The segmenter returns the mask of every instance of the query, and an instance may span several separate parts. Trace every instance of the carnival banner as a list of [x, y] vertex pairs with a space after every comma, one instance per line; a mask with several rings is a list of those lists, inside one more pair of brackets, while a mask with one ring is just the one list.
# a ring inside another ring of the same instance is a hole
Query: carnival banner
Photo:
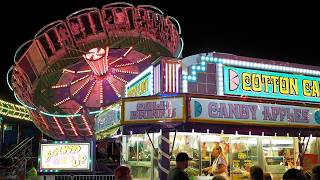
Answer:
[[266, 123], [288, 125], [296, 124], [301, 125], [305, 125], [320, 126], [320, 109], [316, 108], [295, 106], [273, 104], [269, 104], [250, 102], [232, 101], [212, 99], [196, 98], [191, 98], [191, 120], [218, 121], [224, 121], [254, 123]]
[[124, 122], [128, 122], [143, 121], [149, 122], [153, 120], [155, 121], [172, 120], [180, 120], [184, 119], [184, 98], [182, 97], [165, 97], [163, 98], [158, 98], [141, 100], [131, 101], [125, 101], [124, 104]]
[[315, 77], [283, 73], [274, 72], [232, 67], [224, 66], [224, 94], [237, 95], [241, 95], [255, 97], [259, 97], [279, 99], [284, 99], [297, 101], [303, 101], [320, 102], [320, 77]]
[[153, 66], [151, 66], [141, 73], [127, 84], [125, 86], [125, 96], [128, 97], [136, 97], [153, 95]]
[[96, 117], [95, 130], [96, 133], [99, 132], [106, 130], [108, 130], [107, 129], [120, 124], [120, 106], [119, 104], [115, 104], [110, 106], [101, 113]]

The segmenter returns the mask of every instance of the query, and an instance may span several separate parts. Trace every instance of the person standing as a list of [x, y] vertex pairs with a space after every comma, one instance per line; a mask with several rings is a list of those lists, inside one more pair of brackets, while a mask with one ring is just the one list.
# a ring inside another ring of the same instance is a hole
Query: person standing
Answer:
[[228, 177], [227, 162], [222, 152], [222, 150], [221, 146], [217, 146], [213, 149], [212, 154], [213, 158], [214, 156], [214, 162], [213, 160], [212, 166], [208, 167], [203, 169], [203, 172], [206, 174], [223, 176], [224, 178], [228, 179]]
[[183, 152], [180, 152], [176, 157], [176, 167], [170, 170], [168, 176], [168, 180], [188, 180], [188, 174], [184, 171], [188, 166], [188, 161], [192, 159], [190, 158], [189, 158], [188, 154]]

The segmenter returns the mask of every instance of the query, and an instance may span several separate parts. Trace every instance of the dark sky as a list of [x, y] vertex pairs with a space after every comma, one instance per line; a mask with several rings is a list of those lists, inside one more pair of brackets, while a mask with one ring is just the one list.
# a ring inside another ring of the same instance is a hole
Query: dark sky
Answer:
[[[171, 0], [137, 0], [133, 1], [125, 1], [136, 5], [149, 4], [158, 7], [167, 15], [175, 17], [180, 23], [182, 27], [182, 34], [185, 44], [183, 56], [212, 51], [222, 52], [245, 56], [262, 58], [307, 64], [320, 66], [319, 44], [320, 36], [319, 19], [320, 15], [315, 4], [283, 4], [275, 3], [271, 4], [264, 2], [256, 3], [240, 1], [242, 3], [236, 3], [224, 1], [226, 3], [212, 3], [211, 0], [187, 0], [183, 1]], [[34, 1], [17, 1], [9, 0], [1, 7], [10, 11], [10, 13], [1, 10], [1, 16], [2, 48], [1, 53], [2, 57], [1, 74], [0, 80], [2, 87], [0, 90], [1, 99], [8, 100], [14, 102], [13, 96], [6, 83], [6, 72], [13, 63], [13, 56], [16, 49], [24, 42], [33, 37], [40, 28], [55, 20], [62, 19], [73, 12], [83, 8], [92, 7], [96, 7], [100, 8], [104, 5], [115, 1], [101, 0], [74, 0], [54, 1], [50, 0]]]

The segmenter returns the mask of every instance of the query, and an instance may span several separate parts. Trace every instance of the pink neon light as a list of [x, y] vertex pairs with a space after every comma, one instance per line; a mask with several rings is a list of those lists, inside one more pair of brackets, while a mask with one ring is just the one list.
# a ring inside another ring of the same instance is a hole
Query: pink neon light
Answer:
[[129, 82], [125, 80], [120, 77], [116, 76], [118, 75], [113, 75], [113, 77], [123, 82], [123, 83], [127, 83]]
[[86, 75], [78, 79], [71, 82], [71, 86], [72, 85], [90, 76], [88, 75]]
[[107, 80], [108, 82], [118, 97], [122, 96], [121, 95], [118, 90], [117, 90], [112, 82], [108, 79]]
[[90, 135], [92, 135], [92, 131], [89, 126], [87, 122], [87, 120], [86, 120], [84, 115], [81, 116], [81, 117]]
[[67, 84], [62, 84], [64, 85], [60, 85], [52, 86], [51, 88], [53, 89], [67, 87], [69, 85]]
[[64, 72], [75, 73], [75, 71], [67, 69], [63, 69], [63, 74]]
[[118, 58], [109, 64], [111, 65], [122, 59], [124, 57], [120, 57]]
[[131, 74], [139, 74], [139, 72], [127, 71], [116, 69], [115, 71], [120, 73]]
[[92, 71], [91, 69], [90, 69], [88, 70], [83, 70], [75, 72], [78, 74], [83, 73], [93, 72]]
[[49, 129], [49, 127], [45, 120], [41, 114], [39, 114], [40, 118], [42, 121], [42, 122], [45, 126], [48, 131]]
[[57, 117], [53, 117], [53, 118], [59, 129], [62, 135], [63, 134], [64, 136], [64, 133], [61, 126], [60, 125], [57, 119], [55, 118]]
[[104, 71], [107, 72], [108, 68], [107, 70], [108, 57], [109, 51], [109, 47], [106, 47], [106, 51], [104, 61], [103, 65], [104, 63]]
[[54, 106], [58, 106], [64, 103], [69, 100], [70, 100], [70, 97], [68, 97], [55, 104], [54, 105]]
[[71, 127], [75, 135], [78, 136], [78, 134], [70, 118], [68, 116], [67, 119], [69, 123], [69, 124]]
[[92, 90], [96, 83], [96, 81], [94, 81], [88, 91], [83, 101], [85, 103], [88, 99], [92, 91]]
[[103, 104], [103, 81], [101, 81], [100, 84], [100, 104]]
[[123, 56], [124, 57], [134, 48], [132, 47], [131, 46]]
[[119, 65], [115, 65], [115, 67], [121, 67], [130, 66], [141, 62], [149, 58], [150, 57], [152, 56], [150, 55], [147, 56], [141, 59], [136, 62], [133, 62]]
[[73, 91], [72, 96], [75, 96], [85, 85], [89, 83], [90, 79], [86, 80], [80, 87], [81, 88], [78, 88], [74, 93]]

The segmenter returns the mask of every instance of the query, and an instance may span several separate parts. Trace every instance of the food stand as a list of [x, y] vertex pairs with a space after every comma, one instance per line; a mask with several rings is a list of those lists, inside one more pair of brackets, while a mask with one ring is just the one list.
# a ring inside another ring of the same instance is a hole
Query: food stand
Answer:
[[[168, 173], [169, 169], [175, 166], [175, 155], [180, 152], [185, 152], [192, 158], [186, 171], [195, 178], [206, 179], [202, 171], [203, 168], [210, 166], [213, 160], [211, 154], [213, 147], [218, 145], [222, 147], [224, 156], [227, 161], [230, 179], [249, 179], [249, 170], [252, 165], [259, 165], [266, 172], [270, 173], [274, 179], [280, 179], [286, 170], [293, 168], [304, 168], [302, 158], [304, 154], [313, 154], [314, 162], [319, 162], [319, 149], [320, 145], [319, 136], [319, 98], [313, 82], [319, 77], [308, 76], [279, 72], [273, 72], [260, 68], [251, 69], [247, 67], [263, 67], [259, 63], [218, 58], [212, 56], [197, 55], [175, 62], [178, 68], [166, 68], [173, 60], [164, 59], [153, 66], [152, 80], [147, 81], [145, 75], [128, 84], [135, 89], [126, 89], [132, 96], [121, 99], [121, 131], [122, 149], [122, 164], [128, 164], [132, 169], [134, 179], [157, 179]], [[267, 65], [263, 68], [279, 68], [275, 65]], [[215, 84], [211, 84], [209, 76], [214, 76]], [[320, 72], [315, 70], [305, 71], [313, 74]], [[196, 76], [185, 75], [189, 71]], [[181, 74], [177, 73], [179, 68], [182, 68]], [[315, 89], [310, 90], [308, 83]], [[207, 87], [216, 87], [214, 91]], [[291, 69], [283, 68], [284, 72]], [[301, 71], [296, 69], [292, 67], [293, 71]], [[237, 65], [230, 66], [230, 62]], [[171, 77], [169, 81], [166, 77]], [[250, 93], [246, 91], [255, 91]]]

